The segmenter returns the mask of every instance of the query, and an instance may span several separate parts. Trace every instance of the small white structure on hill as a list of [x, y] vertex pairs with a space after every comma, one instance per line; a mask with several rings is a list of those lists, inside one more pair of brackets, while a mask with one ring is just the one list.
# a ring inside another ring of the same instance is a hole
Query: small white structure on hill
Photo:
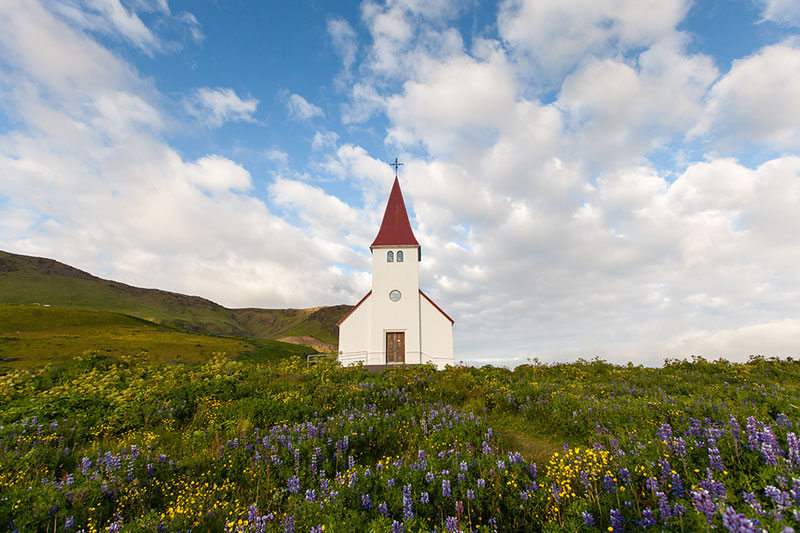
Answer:
[[339, 323], [339, 361], [344, 365], [361, 363], [368, 365], [417, 364], [432, 363], [440, 369], [453, 362], [452, 319], [420, 290], [418, 264], [421, 259], [421, 248], [412, 231], [397, 176], [392, 188], [379, 232], [370, 248], [372, 255], [372, 288]]

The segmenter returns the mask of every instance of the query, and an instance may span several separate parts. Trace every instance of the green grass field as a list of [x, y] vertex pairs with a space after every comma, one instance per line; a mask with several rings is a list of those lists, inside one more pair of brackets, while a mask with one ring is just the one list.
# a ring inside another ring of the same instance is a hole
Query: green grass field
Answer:
[[[306, 532], [471, 531], [475, 532], [790, 531], [800, 525], [800, 362], [755, 358], [746, 363], [670, 361], [662, 369], [611, 365], [599, 360], [559, 365], [522, 365], [518, 369], [454, 367], [438, 372], [427, 366], [399, 367], [372, 375], [358, 367], [340, 368], [330, 360], [308, 367], [300, 357], [286, 357], [265, 363], [214, 357], [202, 364], [155, 364], [141, 355], [117, 357], [91, 353], [55, 366], [0, 372], [0, 531], [151, 531]], [[59, 318], [68, 329], [86, 318], [63, 315]], [[113, 321], [109, 316], [94, 316], [95, 321]]]
[[51, 364], [62, 364], [89, 351], [117, 358], [124, 355], [145, 354], [147, 359], [155, 363], [171, 361], [191, 363], [200, 363], [209, 360], [214, 353], [225, 353], [232, 357], [260, 361], [270, 360], [286, 356], [314, 353], [310, 348], [270, 340], [221, 337], [187, 333], [135, 317], [113, 312], [52, 307], [0, 304], [0, 368], [33, 368]]

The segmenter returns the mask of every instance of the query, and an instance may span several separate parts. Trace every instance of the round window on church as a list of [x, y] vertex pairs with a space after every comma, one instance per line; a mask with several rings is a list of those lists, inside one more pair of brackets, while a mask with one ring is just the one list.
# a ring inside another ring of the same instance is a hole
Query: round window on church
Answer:
[[390, 300], [394, 302], [396, 302], [400, 300], [402, 296], [401, 292], [398, 290], [392, 290], [389, 295]]

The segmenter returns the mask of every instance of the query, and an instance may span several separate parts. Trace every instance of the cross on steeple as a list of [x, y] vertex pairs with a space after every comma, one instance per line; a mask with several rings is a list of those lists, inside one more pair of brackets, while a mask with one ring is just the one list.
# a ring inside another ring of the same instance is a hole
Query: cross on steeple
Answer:
[[395, 177], [399, 176], [398, 175], [398, 171], [400, 165], [401, 166], [404, 164], [397, 161], [399, 160], [396, 157], [394, 163], [390, 163], [390, 166], [393, 166], [395, 169]]

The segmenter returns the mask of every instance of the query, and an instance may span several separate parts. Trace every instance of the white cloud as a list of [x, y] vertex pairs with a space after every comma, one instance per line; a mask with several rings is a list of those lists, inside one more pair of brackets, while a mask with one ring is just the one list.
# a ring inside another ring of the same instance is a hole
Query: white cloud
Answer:
[[762, 16], [764, 20], [772, 21], [782, 25], [800, 27], [800, 4], [795, 0], [762, 0], [763, 8], [763, 12]]
[[337, 18], [328, 20], [327, 29], [332, 41], [334, 48], [342, 59], [343, 67], [346, 74], [348, 75], [356, 59], [356, 54], [358, 49], [355, 32], [352, 27], [345, 19]]
[[324, 117], [324, 113], [321, 108], [309, 102], [304, 98], [297, 94], [291, 94], [287, 101], [287, 108], [291, 117], [301, 120], [308, 120], [317, 117]]
[[375, 113], [385, 108], [386, 104], [385, 100], [377, 91], [374, 86], [367, 83], [356, 83], [351, 90], [351, 102], [347, 104], [343, 105], [342, 116], [342, 121], [346, 124], [361, 123], [366, 121]]
[[314, 136], [312, 140], [312, 149], [317, 150], [321, 150], [327, 148], [335, 148], [339, 137], [339, 135], [334, 132], [330, 131], [320, 132], [322, 131], [317, 131]]
[[269, 160], [276, 162], [284, 166], [288, 164], [289, 156], [287, 152], [273, 148], [263, 153]]
[[677, 25], [684, 17], [689, 7], [689, 2], [685, 0], [614, 0], [603, 2], [588, 0], [506, 0], [501, 5], [498, 20], [498, 25], [502, 38], [521, 54], [524, 62], [529, 61], [536, 74], [557, 78], [588, 57], [606, 58], [636, 47], [648, 47], [662, 39], [673, 34]]
[[173, 33], [177, 32], [186, 34], [195, 42], [200, 42], [203, 37], [198, 21], [191, 13], [183, 12], [173, 15], [170, 10], [166, 0], [139, 0], [123, 3], [119, 0], [64, 0], [57, 2], [47, 2], [48, 7], [68, 20], [77, 27], [89, 31], [115, 36], [135, 46], [149, 55], [175, 47], [177, 43], [155, 33], [142, 21], [137, 12], [149, 13], [162, 22], [161, 26], [169, 28]]
[[485, 142], [485, 135], [493, 137], [513, 112], [513, 105], [516, 93], [512, 74], [499, 54], [488, 61], [480, 62], [463, 55], [442, 63], [431, 60], [424, 61], [419, 67], [420, 75], [418, 81], [409, 81], [404, 84], [402, 94], [389, 98], [387, 112], [395, 127], [390, 133], [390, 138], [402, 144], [408, 139], [421, 139], [434, 152], [445, 151], [454, 141], [454, 137], [461, 139], [472, 135], [478, 137], [478, 142]]
[[204, 87], [195, 90], [193, 94], [186, 102], [187, 110], [196, 118], [210, 127], [218, 127], [226, 122], [235, 121], [255, 122], [254, 115], [258, 106], [258, 100], [254, 98], [241, 99], [232, 88], [212, 88]]
[[665, 39], [640, 54], [636, 66], [618, 59], [600, 59], [589, 61], [565, 79], [556, 105], [568, 112], [570, 128], [576, 133], [577, 152], [595, 162], [625, 162], [637, 159], [675, 137], [682, 137], [702, 112], [705, 95], [718, 74], [710, 57], [704, 56], [688, 56], [684, 54], [681, 39], [669, 40]]
[[692, 134], [698, 135], [713, 133], [719, 142], [747, 142], [771, 145], [781, 149], [800, 149], [800, 101], [797, 97], [800, 92], [800, 46], [795, 41], [765, 47], [752, 56], [734, 61], [729, 72], [720, 79], [711, 90], [705, 112]]

